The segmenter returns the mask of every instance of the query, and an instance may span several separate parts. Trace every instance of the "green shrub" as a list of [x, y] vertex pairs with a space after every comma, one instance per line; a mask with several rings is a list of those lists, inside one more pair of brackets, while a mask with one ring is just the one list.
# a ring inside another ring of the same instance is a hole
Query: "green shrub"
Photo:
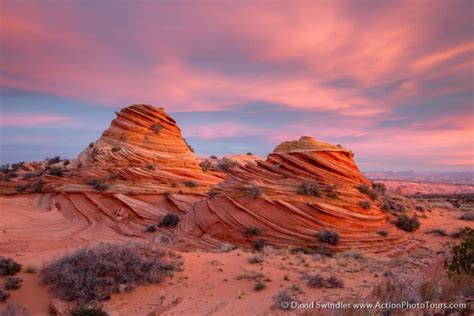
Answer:
[[357, 188], [360, 192], [365, 194], [369, 194], [370, 192], [371, 191], [369, 186], [365, 184], [361, 184], [357, 186]]
[[197, 187], [198, 184], [196, 184], [198, 183], [192, 180], [185, 180], [183, 184], [188, 187], [193, 188]]
[[369, 201], [365, 200], [361, 201], [360, 200], [359, 204], [363, 209], [367, 210], [371, 208], [371, 203]]
[[92, 179], [87, 183], [92, 186], [97, 190], [102, 191], [104, 191], [108, 189], [108, 185], [102, 181], [98, 179]]
[[261, 291], [265, 289], [266, 288], [266, 284], [264, 282], [257, 280], [254, 286], [254, 291]]
[[464, 235], [460, 243], [454, 246], [450, 250], [450, 256], [446, 259], [444, 264], [449, 272], [459, 274], [464, 273], [470, 275], [474, 275], [474, 229], [466, 227], [464, 230]]
[[10, 290], [19, 289], [21, 286], [23, 281], [22, 278], [14, 276], [6, 276], [4, 280], [4, 287], [6, 290]]

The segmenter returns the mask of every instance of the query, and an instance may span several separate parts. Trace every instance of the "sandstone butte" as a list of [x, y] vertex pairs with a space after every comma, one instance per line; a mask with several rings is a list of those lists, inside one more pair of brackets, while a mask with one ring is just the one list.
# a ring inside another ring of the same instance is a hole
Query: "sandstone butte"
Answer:
[[[12, 179], [2, 181], [0, 187], [0, 210], [19, 209], [13, 214], [0, 217], [0, 227], [8, 227], [8, 238], [0, 239], [0, 251], [33, 247], [39, 251], [56, 247], [54, 242], [66, 240], [69, 247], [99, 240], [119, 240], [142, 239], [150, 236], [143, 231], [145, 226], [156, 223], [168, 212], [176, 213], [182, 220], [176, 229], [159, 229], [162, 234], [169, 236], [177, 247], [212, 249], [225, 243], [251, 247], [257, 237], [246, 237], [242, 233], [247, 226], [256, 226], [261, 232], [260, 238], [268, 244], [279, 246], [318, 246], [317, 232], [325, 229], [338, 231], [342, 241], [334, 249], [362, 248], [372, 252], [384, 251], [405, 240], [402, 233], [394, 229], [389, 215], [382, 210], [378, 201], [372, 201], [369, 209], [362, 208], [360, 202], [371, 199], [357, 189], [360, 184], [371, 186], [370, 182], [362, 175], [355, 163], [351, 152], [343, 148], [321, 142], [306, 136], [294, 141], [282, 142], [263, 160], [257, 159], [235, 166], [226, 172], [203, 171], [196, 156], [183, 138], [176, 123], [163, 109], [145, 105], [132, 105], [121, 110], [99, 139], [68, 164], [43, 162], [23, 163]], [[304, 182], [317, 182], [321, 192], [320, 196], [298, 195], [298, 189]], [[49, 175], [51, 168], [64, 168], [64, 176]], [[105, 184], [107, 188], [102, 191], [90, 184], [92, 179]], [[390, 233], [385, 237], [378, 234], [381, 229]], [[260, 194], [251, 194], [256, 189]]]

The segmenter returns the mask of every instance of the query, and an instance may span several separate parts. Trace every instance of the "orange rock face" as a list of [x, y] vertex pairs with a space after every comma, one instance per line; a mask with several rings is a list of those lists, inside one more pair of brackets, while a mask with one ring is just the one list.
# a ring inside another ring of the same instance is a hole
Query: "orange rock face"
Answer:
[[[182, 246], [214, 247], [226, 242], [249, 247], [258, 238], [264, 239], [266, 243], [281, 246], [314, 246], [319, 244], [315, 236], [323, 229], [337, 231], [341, 239], [339, 245], [328, 245], [337, 249], [364, 248], [370, 251], [382, 251], [402, 241], [401, 235], [387, 224], [388, 218], [377, 200], [372, 200], [357, 188], [364, 184], [370, 191], [370, 183], [360, 172], [352, 158], [352, 153], [346, 149], [317, 141], [310, 137], [282, 143], [264, 161], [253, 155], [244, 155], [225, 160], [229, 165], [227, 174], [217, 169], [203, 171], [197, 158], [184, 140], [176, 123], [163, 109], [145, 105], [132, 105], [121, 110], [99, 139], [88, 147], [74, 160], [66, 164], [61, 161], [22, 164], [16, 177], [1, 182], [0, 194], [20, 195], [1, 199], [2, 208], [20, 206], [22, 219], [9, 220], [3, 223], [0, 215], [0, 226], [12, 227], [12, 221], [19, 224], [10, 240], [21, 240], [23, 245], [33, 242], [43, 242], [46, 248], [55, 244], [51, 241], [66, 238], [72, 242], [80, 243], [91, 238], [111, 240], [145, 237], [144, 226], [158, 222], [169, 211], [181, 216], [181, 222], [173, 232], [162, 228], [162, 232], [172, 236]], [[249, 226], [257, 227], [261, 235], [248, 237], [242, 233]], [[378, 232], [384, 229], [390, 233], [384, 238]], [[0, 243], [0, 247], [11, 247], [10, 243]], [[32, 215], [27, 209], [40, 210]]]
[[[242, 232], [249, 226], [257, 227], [261, 233], [259, 237], [271, 244], [284, 246], [289, 245], [312, 246], [317, 245], [316, 236], [320, 230], [334, 230], [342, 237], [340, 243], [334, 248], [364, 248], [374, 251], [381, 251], [400, 241], [400, 235], [387, 224], [387, 215], [380, 207], [379, 203], [371, 200], [367, 194], [359, 191], [358, 186], [365, 185], [370, 189], [370, 183], [360, 172], [352, 158], [352, 153], [342, 148], [317, 141], [309, 137], [303, 137], [296, 141], [285, 142], [276, 147], [266, 160], [231, 170], [225, 180], [213, 187], [211, 197], [196, 204], [192, 212], [188, 214], [182, 226], [186, 234], [197, 236], [203, 242], [212, 243], [215, 239], [242, 245], [250, 245], [257, 237], [248, 238]], [[382, 230], [389, 231], [389, 237], [383, 237], [376, 232]], [[315, 194], [310, 188], [317, 188]]]

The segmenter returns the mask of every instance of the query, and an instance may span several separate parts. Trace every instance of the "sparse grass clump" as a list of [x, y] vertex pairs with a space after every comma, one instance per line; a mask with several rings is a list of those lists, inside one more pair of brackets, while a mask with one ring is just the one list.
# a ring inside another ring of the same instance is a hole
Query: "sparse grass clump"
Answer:
[[175, 214], [171, 213], [167, 213], [161, 220], [159, 224], [159, 227], [166, 227], [175, 228], [178, 224], [180, 222], [180, 218]]
[[25, 192], [29, 187], [28, 185], [24, 184], [20, 184], [16, 186], [16, 191], [20, 193]]
[[307, 182], [307, 181], [300, 184], [297, 189], [297, 193], [301, 195], [312, 196], [319, 197], [321, 196], [321, 192], [319, 188], [319, 184], [316, 182]]
[[14, 276], [6, 276], [4, 280], [4, 287], [6, 290], [10, 290], [19, 289], [21, 286], [23, 281], [22, 278]]
[[327, 230], [323, 230], [319, 232], [318, 231], [317, 238], [318, 240], [323, 243], [327, 243], [333, 245], [339, 244], [338, 243], [340, 239], [339, 234], [335, 231]]
[[254, 199], [258, 197], [262, 194], [262, 192], [260, 188], [257, 184], [256, 182], [251, 182], [249, 187], [248, 187], [246, 191], [246, 195], [251, 198], [255, 198]]
[[365, 257], [361, 250], [355, 249], [349, 249], [342, 253], [342, 257], [352, 259], [358, 260], [362, 260], [366, 258]]
[[0, 256], [0, 276], [10, 276], [14, 275], [20, 271], [22, 267], [22, 265], [14, 261], [13, 259], [5, 257]]
[[45, 265], [40, 274], [40, 282], [45, 285], [49, 285], [52, 291], [63, 300], [83, 302], [99, 301], [107, 298], [110, 294], [119, 292], [120, 288], [126, 286], [132, 286], [160, 283], [166, 277], [179, 269], [180, 263], [176, 261], [165, 261], [166, 252], [139, 245], [101, 244], [92, 248], [83, 248]]
[[30, 265], [26, 268], [25, 272], [30, 274], [34, 274], [37, 273], [37, 268], [35, 266], [31, 265]]
[[109, 180], [115, 180], [119, 178], [121, 176], [117, 173], [110, 173], [108, 177]]
[[94, 187], [94, 189], [98, 190], [99, 191], [104, 191], [108, 189], [108, 185], [102, 181], [98, 179], [92, 179], [87, 183], [90, 185]]
[[257, 227], [250, 225], [246, 227], [243, 232], [244, 236], [246, 236], [248, 238], [253, 236], [257, 236], [261, 234], [261, 230]]
[[263, 256], [261, 255], [256, 255], [252, 256], [248, 258], [248, 262], [252, 264], [258, 263], [262, 263], [264, 260]]
[[151, 164], [146, 164], [145, 167], [147, 169], [151, 171], [152, 171], [156, 169], [155, 165]]
[[259, 280], [257, 280], [254, 286], [254, 291], [258, 291], [257, 292], [264, 290], [267, 287], [265, 283]]
[[298, 302], [297, 298], [292, 295], [289, 290], [285, 289], [279, 291], [276, 295], [272, 297], [273, 299], [274, 304], [272, 306], [273, 309], [277, 309], [286, 310], [291, 309], [291, 303], [294, 302]]
[[81, 304], [74, 307], [70, 312], [70, 316], [108, 316], [109, 314], [97, 306], [93, 306], [85, 305]]
[[333, 276], [326, 278], [318, 274], [313, 275], [305, 274], [302, 278], [306, 281], [308, 286], [315, 288], [343, 288], [344, 284], [343, 280], [337, 277]]
[[396, 220], [396, 224], [397, 228], [401, 229], [408, 232], [413, 232], [417, 230], [420, 226], [420, 223], [417, 217], [415, 216], [410, 217], [406, 215], [399, 215]]
[[363, 209], [367, 210], [371, 208], [371, 203], [369, 201], [365, 200], [361, 201], [360, 200], [359, 204]]
[[386, 211], [392, 213], [392, 214], [405, 213], [406, 211], [405, 207], [401, 204], [396, 202], [393, 200], [385, 198], [383, 202], [382, 208]]
[[185, 180], [183, 184], [187, 187], [194, 188], [198, 186], [196, 185], [198, 185], [196, 181], [190, 180]]
[[42, 193], [44, 188], [44, 182], [43, 178], [40, 178], [36, 179], [35, 183], [34, 183], [32, 188], [34, 193]]

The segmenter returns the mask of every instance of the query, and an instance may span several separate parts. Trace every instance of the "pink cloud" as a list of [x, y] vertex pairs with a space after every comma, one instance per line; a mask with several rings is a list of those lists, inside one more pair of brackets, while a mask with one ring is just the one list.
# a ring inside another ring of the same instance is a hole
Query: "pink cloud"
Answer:
[[29, 127], [42, 126], [52, 124], [67, 124], [73, 121], [69, 118], [64, 116], [54, 115], [32, 114], [3, 114], [0, 118], [0, 127]]

